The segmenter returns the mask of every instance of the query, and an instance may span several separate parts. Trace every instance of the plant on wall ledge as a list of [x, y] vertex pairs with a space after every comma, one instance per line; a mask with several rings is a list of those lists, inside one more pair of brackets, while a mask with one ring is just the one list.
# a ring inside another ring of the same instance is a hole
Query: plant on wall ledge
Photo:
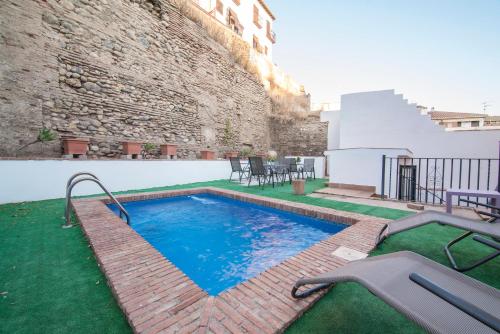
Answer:
[[24, 145], [17, 150], [20, 151], [29, 146], [35, 144], [39, 142], [42, 143], [41, 149], [41, 153], [43, 153], [43, 145], [44, 143], [52, 141], [56, 139], [56, 134], [51, 130], [47, 128], [44, 127], [40, 129], [36, 140], [34, 141]]
[[39, 130], [39, 133], [37, 139], [40, 142], [47, 142], [52, 141], [56, 139], [56, 134], [49, 129], [47, 128], [43, 128]]
[[252, 149], [248, 147], [244, 147], [240, 152], [240, 157], [245, 158], [247, 158], [253, 154], [253, 150]]
[[145, 159], [147, 155], [152, 155], [156, 148], [156, 145], [152, 143], [145, 143], [144, 146], [144, 152], [143, 156]]
[[267, 160], [271, 162], [273, 162], [277, 160], [277, 156], [278, 156], [277, 152], [273, 150], [269, 150], [267, 154]]

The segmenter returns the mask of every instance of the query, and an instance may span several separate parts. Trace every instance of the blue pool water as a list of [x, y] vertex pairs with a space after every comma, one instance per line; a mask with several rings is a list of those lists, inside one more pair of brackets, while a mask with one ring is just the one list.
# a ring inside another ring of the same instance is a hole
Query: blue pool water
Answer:
[[[292, 213], [210, 194], [199, 194], [195, 195], [123, 203], [131, 217], [131, 227], [203, 289], [213, 296], [246, 280], [253, 277], [314, 244], [344, 229], [346, 225], [329, 222]], [[109, 206], [113, 211], [118, 212], [113, 204]]]

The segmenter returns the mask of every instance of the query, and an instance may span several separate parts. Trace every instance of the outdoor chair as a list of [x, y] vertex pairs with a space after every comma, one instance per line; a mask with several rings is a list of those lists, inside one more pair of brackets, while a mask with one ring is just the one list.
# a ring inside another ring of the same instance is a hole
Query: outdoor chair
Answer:
[[232, 180], [233, 173], [238, 173], [239, 179], [240, 184], [243, 178], [248, 178], [249, 172], [249, 168], [247, 165], [244, 169], [241, 165], [240, 158], [236, 157], [230, 157], [230, 159], [231, 169], [232, 169], [229, 181], [233, 181]]
[[296, 158], [286, 158], [286, 163], [289, 167], [289, 172], [288, 170], [289, 175], [289, 179], [290, 183], [291, 183], [294, 176], [295, 176], [295, 179], [303, 178], [303, 176], [302, 169], [298, 167], [297, 163], [295, 159]]
[[286, 179], [289, 174], [289, 166], [286, 159], [284, 158], [279, 158], [276, 162], [273, 168], [274, 173], [276, 177], [276, 180], [281, 182], [280, 183], [283, 185]]
[[[429, 210], [414, 215], [397, 220], [385, 225], [378, 236], [377, 245], [381, 244], [385, 238], [395, 234], [435, 222], [444, 225], [448, 225], [468, 231], [455, 239], [451, 241], [445, 246], [444, 250], [453, 268], [458, 271], [463, 272], [473, 269], [495, 258], [500, 255], [500, 238], [500, 223], [496, 223], [500, 216], [493, 213], [482, 212], [493, 217], [488, 221], [476, 220], [457, 216], [442, 212]], [[464, 239], [474, 233], [480, 234], [484, 236], [474, 235], [472, 239], [493, 249], [493, 252], [465, 267], [459, 267], [451, 252], [451, 247]], [[485, 238], [484, 235], [493, 238], [491, 239]]]
[[315, 170], [314, 165], [315, 159], [313, 158], [305, 158], [304, 161], [303, 170], [302, 168], [303, 177], [305, 174], [305, 178], [309, 178], [308, 177], [315, 179], [314, 180], [316, 179], [315, 174]]
[[249, 187], [253, 177], [257, 178], [259, 185], [263, 187], [266, 183], [270, 184], [274, 187], [274, 175], [273, 170], [264, 166], [263, 159], [260, 157], [249, 157], [249, 161], [250, 171], [248, 179], [248, 185]]
[[[500, 326], [499, 312], [500, 308], [500, 291], [465, 275], [412, 252], [404, 251], [369, 258], [351, 262], [333, 271], [311, 278], [306, 278], [298, 280], [292, 290], [292, 297], [297, 298], [304, 298], [322, 289], [328, 288], [336, 283], [347, 282], [357, 282], [398, 311], [430, 333], [498, 333]], [[310, 283], [317, 286], [302, 292], [298, 292], [299, 288]]]

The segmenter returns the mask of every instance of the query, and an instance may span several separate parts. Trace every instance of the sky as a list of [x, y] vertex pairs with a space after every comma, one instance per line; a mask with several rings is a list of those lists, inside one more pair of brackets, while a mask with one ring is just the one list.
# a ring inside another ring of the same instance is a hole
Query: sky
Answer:
[[277, 35], [277, 42], [273, 48], [273, 60], [276, 64], [302, 84], [311, 95], [313, 102], [330, 102], [338, 107], [341, 94], [357, 92], [390, 89], [402, 94], [410, 101], [438, 110], [460, 112], [483, 112], [482, 102], [488, 102], [487, 113], [500, 115], [500, 0], [293, 0], [265, 0], [276, 17], [273, 29]]

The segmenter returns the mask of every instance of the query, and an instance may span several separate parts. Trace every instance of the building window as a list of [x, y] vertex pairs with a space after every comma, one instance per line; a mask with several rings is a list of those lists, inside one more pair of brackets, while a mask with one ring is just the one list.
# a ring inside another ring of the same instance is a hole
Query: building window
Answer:
[[241, 36], [243, 32], [244, 27], [241, 25], [239, 21], [236, 13], [230, 8], [228, 8], [227, 13], [227, 23], [230, 28], [236, 33]]
[[259, 15], [259, 11], [258, 7], [254, 5], [253, 8], [253, 21], [254, 23], [259, 29], [262, 28], [261, 21], [261, 19]]
[[216, 8], [217, 12], [220, 12], [218, 13], [223, 14], [224, 10], [223, 4], [221, 0], [217, 0], [216, 3]]
[[266, 28], [266, 34], [268, 39], [273, 43], [275, 43], [275, 34], [272, 30], [270, 21], [267, 21]]
[[472, 127], [479, 127], [479, 121], [472, 121], [471, 124]]
[[258, 37], [254, 35], [253, 38], [253, 47], [257, 52], [261, 53], [263, 52], [262, 47], [259, 42], [259, 41]]

